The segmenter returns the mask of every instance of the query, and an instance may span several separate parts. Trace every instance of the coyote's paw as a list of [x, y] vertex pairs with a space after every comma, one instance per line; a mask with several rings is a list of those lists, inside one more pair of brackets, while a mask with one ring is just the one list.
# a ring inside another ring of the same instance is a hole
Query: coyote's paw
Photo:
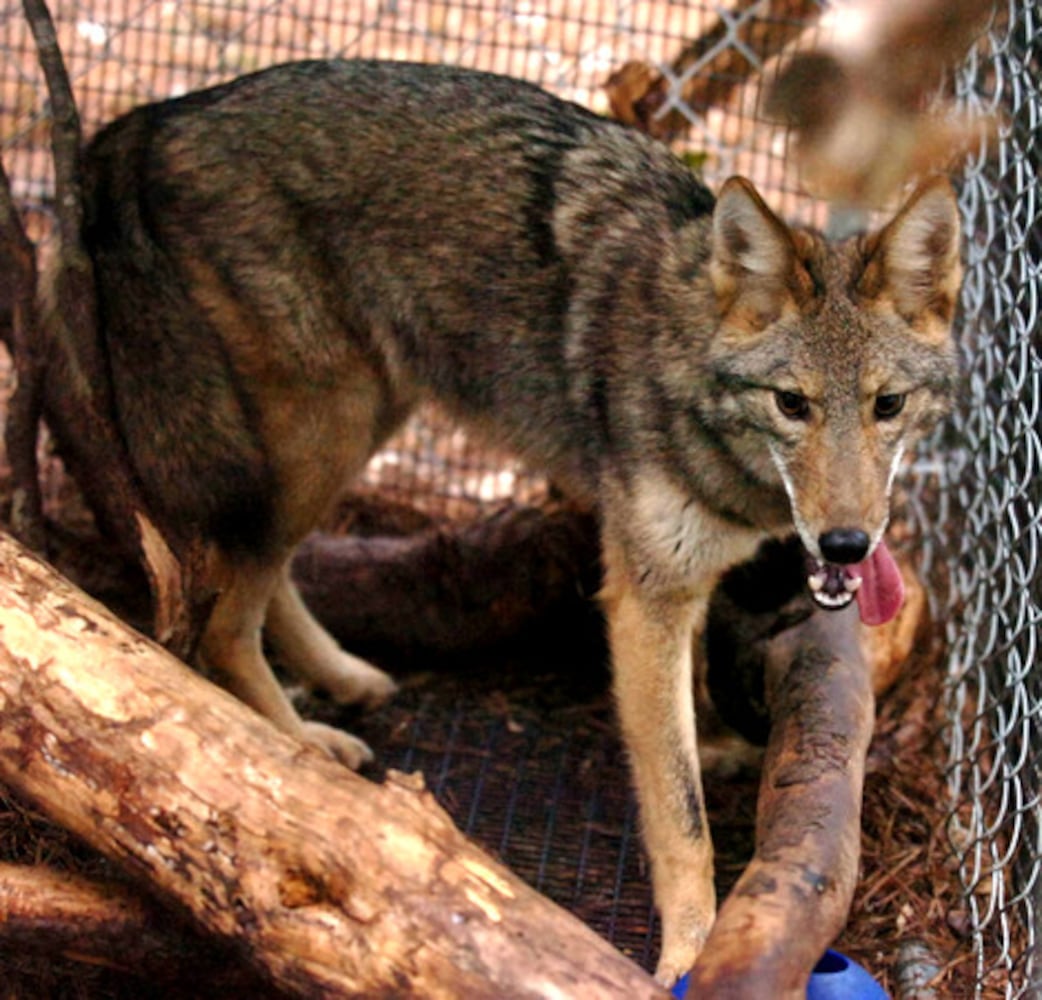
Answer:
[[674, 898], [662, 905], [662, 948], [654, 979], [666, 988], [671, 988], [680, 978], [691, 970], [702, 950], [715, 918], [715, 895], [711, 890], [708, 895], [700, 894], [684, 903]]
[[703, 930], [697, 930], [692, 937], [684, 941], [664, 942], [662, 952], [657, 965], [654, 977], [657, 983], [668, 989], [672, 988], [681, 977], [690, 972], [703, 948], [708, 932], [707, 928]]
[[324, 671], [319, 684], [338, 704], [352, 705], [357, 704], [367, 709], [377, 708], [397, 692], [397, 686], [393, 679], [383, 671], [357, 657], [342, 652], [335, 665]]
[[307, 721], [302, 724], [302, 738], [309, 744], [316, 747], [353, 770], [357, 770], [374, 759], [373, 752], [364, 741], [339, 729], [319, 722]]

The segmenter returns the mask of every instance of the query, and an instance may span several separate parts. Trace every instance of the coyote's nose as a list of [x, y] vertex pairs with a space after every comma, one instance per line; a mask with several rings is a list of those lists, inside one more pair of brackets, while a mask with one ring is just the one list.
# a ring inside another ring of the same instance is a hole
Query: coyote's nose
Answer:
[[870, 546], [870, 538], [865, 532], [858, 529], [839, 528], [830, 530], [821, 534], [818, 541], [822, 556], [827, 562], [839, 564], [851, 564], [861, 562], [867, 554]]

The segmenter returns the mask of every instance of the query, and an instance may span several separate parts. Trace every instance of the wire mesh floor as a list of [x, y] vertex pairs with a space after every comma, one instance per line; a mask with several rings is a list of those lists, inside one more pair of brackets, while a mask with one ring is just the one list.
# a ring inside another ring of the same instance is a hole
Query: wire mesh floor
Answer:
[[[577, 916], [634, 960], [650, 970], [657, 956], [657, 929], [625, 754], [620, 744], [606, 673], [551, 663], [535, 669], [531, 664], [502, 664], [464, 675], [429, 675], [407, 682], [394, 701], [378, 712], [348, 722], [353, 731], [367, 740], [378, 756], [377, 771], [388, 768], [422, 772], [429, 788], [460, 828], [532, 886]], [[722, 896], [736, 880], [752, 852], [757, 775], [743, 772], [722, 782], [707, 781], [706, 793], [717, 847], [718, 891]]]

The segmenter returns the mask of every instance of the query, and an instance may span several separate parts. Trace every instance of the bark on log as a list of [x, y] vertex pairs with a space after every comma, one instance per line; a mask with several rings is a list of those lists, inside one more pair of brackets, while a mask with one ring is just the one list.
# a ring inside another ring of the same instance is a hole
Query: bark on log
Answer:
[[759, 797], [755, 856], [722, 906], [701, 957], [690, 977], [689, 998], [709, 996], [723, 1000], [798, 1000], [806, 996], [807, 982], [815, 964], [844, 926], [855, 890], [860, 852], [860, 818], [865, 759], [873, 728], [874, 706], [870, 672], [859, 650], [856, 608], [840, 612], [819, 612], [766, 643], [767, 698], [772, 720]]
[[465, 839], [427, 793], [406, 777], [377, 786], [303, 747], [112, 617], [7, 537], [0, 546], [0, 780], [133, 873], [209, 932], [231, 942], [279, 987], [302, 996], [461, 997], [535, 997], [646, 998], [666, 996], [644, 973], [573, 918], [541, 897]]

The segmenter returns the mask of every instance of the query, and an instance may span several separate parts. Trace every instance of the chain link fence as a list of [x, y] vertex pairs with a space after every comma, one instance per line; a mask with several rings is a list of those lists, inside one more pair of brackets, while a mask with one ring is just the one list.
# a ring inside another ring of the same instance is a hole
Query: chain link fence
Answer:
[[965, 166], [959, 194], [966, 235], [966, 269], [959, 334], [966, 380], [962, 401], [952, 422], [928, 453], [941, 459], [917, 484], [921, 493], [934, 499], [920, 511], [921, 547], [934, 569], [936, 606], [947, 637], [947, 776], [952, 801], [947, 831], [963, 890], [964, 915], [973, 936], [978, 981], [1004, 985], [1007, 997], [1042, 997], [1042, 672], [1038, 668], [1042, 622], [1042, 204], [1039, 183], [1042, 101], [1039, 90], [1042, 23], [1037, 2], [1018, 0], [998, 7], [992, 26], [956, 78], [957, 93], [966, 106], [996, 118], [997, 137]]
[[[967, 271], [959, 333], [967, 379], [957, 416], [912, 465], [910, 505], [948, 647], [946, 765], [951, 797], [948, 832], [963, 891], [949, 919], [965, 920], [976, 958], [978, 983], [1011, 997], [1042, 996], [1042, 805], [1042, 674], [1034, 670], [1042, 606], [1042, 445], [1039, 302], [1042, 295], [1042, 208], [1038, 185], [1042, 107], [1039, 97], [1040, 12], [1037, 0], [1003, 0], [988, 33], [956, 78], [961, 101], [998, 117], [998, 137], [966, 166], [959, 194], [967, 232]], [[800, 196], [786, 163], [786, 136], [766, 127], [756, 114], [760, 84], [787, 47], [819, 28], [818, 3], [793, 0], [732, 0], [726, 5], [662, 0], [334, 0], [54, 0], [52, 8], [87, 132], [137, 103], [176, 95], [284, 60], [332, 56], [393, 58], [455, 63], [524, 77], [601, 112], [609, 109], [604, 83], [626, 63], [638, 63], [665, 80], [664, 98], [650, 114], [656, 122], [679, 116], [686, 129], [683, 147], [704, 157], [704, 171], [712, 182], [736, 170], [748, 175], [786, 215], [821, 221], [821, 207]], [[450, 515], [468, 513], [505, 498], [528, 502], [543, 496], [543, 483], [504, 457], [483, 450], [435, 415], [427, 412], [372, 462], [369, 486]], [[42, 80], [18, 0], [0, 0], [0, 148], [33, 233], [43, 241], [49, 229], [51, 184]]]

